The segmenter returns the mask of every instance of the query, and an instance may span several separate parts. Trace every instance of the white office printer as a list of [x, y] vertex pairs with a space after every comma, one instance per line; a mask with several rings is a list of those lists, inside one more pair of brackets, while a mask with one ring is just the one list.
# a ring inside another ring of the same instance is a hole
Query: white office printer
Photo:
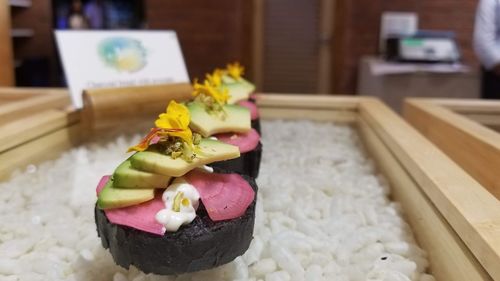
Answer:
[[457, 63], [460, 59], [460, 53], [452, 32], [432, 31], [418, 31], [415, 35], [409, 36], [389, 36], [386, 40], [386, 44], [385, 48], [386, 54], [386, 59], [391, 61], [410, 62], [437, 63]]

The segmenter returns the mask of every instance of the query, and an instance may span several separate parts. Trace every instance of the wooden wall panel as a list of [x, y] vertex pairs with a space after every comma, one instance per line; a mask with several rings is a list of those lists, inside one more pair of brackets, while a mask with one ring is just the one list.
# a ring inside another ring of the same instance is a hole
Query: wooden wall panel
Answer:
[[20, 58], [43, 57], [49, 57], [54, 55], [55, 49], [53, 33], [52, 14], [52, 1], [41, 0], [31, 1], [31, 6], [26, 8], [14, 8], [12, 11], [12, 25], [16, 28], [25, 28], [32, 29], [34, 33], [33, 37], [15, 39], [15, 45], [16, 56]]
[[13, 55], [10, 31], [11, 26], [10, 19], [10, 9], [9, 4], [7, 0], [0, 0], [0, 86], [11, 86], [14, 84]]
[[380, 17], [383, 11], [391, 11], [416, 12], [419, 16], [419, 28], [424, 29], [448, 30], [456, 32], [458, 43], [462, 53], [464, 62], [476, 67], [478, 63], [472, 48], [472, 37], [477, 0], [346, 0], [337, 0], [337, 6], [335, 19], [333, 71], [332, 77], [334, 84], [334, 93], [354, 94], [357, 81], [356, 77], [359, 59], [364, 55], [376, 55], [378, 51], [378, 40], [380, 25]]
[[[32, 0], [30, 7], [20, 7], [11, 9], [12, 15], [12, 24], [13, 28], [33, 30], [33, 36], [27, 37], [17, 38], [13, 40], [15, 59], [19, 61], [22, 67], [26, 67], [16, 83], [21, 83], [22, 86], [33, 86], [32, 82], [37, 86], [42, 86], [57, 85], [56, 81], [58, 79], [56, 71], [57, 63], [57, 52], [54, 40], [53, 30], [52, 5], [52, 1], [46, 0]], [[33, 59], [37, 62], [41, 62], [35, 72], [37, 74], [26, 73], [27, 68], [33, 69]]]
[[186, 0], [145, 0], [145, 11], [148, 27], [152, 29], [171, 29], [177, 32], [188, 69], [191, 78], [202, 78], [206, 72], [212, 71], [215, 66], [223, 67], [226, 63], [237, 60], [246, 66], [246, 76], [252, 79], [252, 0], [226, 0], [208, 1]]
[[263, 90], [267, 92], [282, 92], [309, 93], [318, 91], [318, 75], [320, 24], [320, 0], [295, 0], [291, 2], [287, 0], [267, 0], [264, 6], [264, 34]]

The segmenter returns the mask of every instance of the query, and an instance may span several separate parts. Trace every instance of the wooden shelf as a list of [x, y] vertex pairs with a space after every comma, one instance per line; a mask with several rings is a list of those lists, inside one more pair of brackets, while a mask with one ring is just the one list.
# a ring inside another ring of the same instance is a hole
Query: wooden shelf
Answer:
[[30, 0], [10, 0], [9, 2], [10, 6], [15, 7], [30, 7], [32, 3], [32, 1]]
[[32, 29], [24, 28], [15, 28], [11, 29], [11, 37], [16, 38], [20, 38], [31, 37], [34, 35], [34, 31]]

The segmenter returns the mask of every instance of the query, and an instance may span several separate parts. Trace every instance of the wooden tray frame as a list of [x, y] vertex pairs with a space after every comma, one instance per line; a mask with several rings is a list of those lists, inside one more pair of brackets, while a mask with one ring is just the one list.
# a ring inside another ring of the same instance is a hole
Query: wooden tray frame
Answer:
[[415, 103], [420, 104], [421, 102], [428, 103], [447, 109], [455, 113], [468, 118], [480, 124], [496, 131], [500, 131], [500, 101], [496, 100], [463, 99], [454, 99], [432, 98], [409, 98], [404, 101], [410, 105]]
[[[500, 101], [488, 100], [454, 99], [420, 98], [409, 98], [405, 100], [403, 113], [406, 120], [436, 145], [481, 184], [483, 188], [497, 198], [497, 204], [500, 204], [500, 147]], [[497, 238], [495, 244], [497, 248], [500, 244], [500, 216], [496, 218], [484, 219], [478, 218], [476, 223], [478, 228], [490, 229], [496, 232]], [[499, 264], [491, 265], [500, 268]]]
[[409, 122], [457, 163], [495, 196], [500, 201], [500, 131], [500, 101], [473, 100], [459, 99], [433, 99], [412, 98], [405, 100], [404, 113], [405, 118]]
[[[256, 95], [262, 119], [306, 119], [354, 125], [358, 130], [369, 154], [375, 161], [378, 168], [386, 177], [392, 186], [392, 195], [395, 200], [401, 203], [408, 221], [420, 245], [428, 252], [432, 272], [438, 280], [500, 280], [500, 246], [498, 242], [500, 206], [494, 197], [425, 138], [377, 99], [365, 97], [316, 96], [306, 95], [276, 95]], [[6, 177], [14, 168], [56, 157], [60, 153], [81, 142], [81, 122], [77, 118], [79, 111], [65, 111], [59, 118], [59, 122], [67, 122], [65, 127], [44, 132], [39, 130], [36, 138], [31, 139], [20, 137], [25, 133], [10, 134], [10, 137], [23, 140], [0, 152], [0, 174]]]

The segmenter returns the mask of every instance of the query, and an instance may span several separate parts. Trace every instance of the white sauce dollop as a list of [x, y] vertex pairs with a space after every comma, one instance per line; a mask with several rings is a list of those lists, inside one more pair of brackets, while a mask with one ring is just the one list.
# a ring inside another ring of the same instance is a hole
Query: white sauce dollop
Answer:
[[212, 173], [214, 172], [214, 169], [212, 167], [205, 165], [204, 165], [200, 167], [199, 168], [207, 172]]
[[[162, 196], [166, 208], [159, 211], [155, 217], [158, 222], [164, 226], [166, 231], [172, 232], [177, 231], [180, 227], [182, 225], [188, 224], [192, 222], [196, 216], [196, 209], [198, 208], [200, 195], [194, 186], [188, 183], [183, 177], [179, 178], [176, 178], [168, 187], [164, 192]], [[176, 196], [179, 203], [180, 202], [178, 211], [174, 211], [174, 203]]]

